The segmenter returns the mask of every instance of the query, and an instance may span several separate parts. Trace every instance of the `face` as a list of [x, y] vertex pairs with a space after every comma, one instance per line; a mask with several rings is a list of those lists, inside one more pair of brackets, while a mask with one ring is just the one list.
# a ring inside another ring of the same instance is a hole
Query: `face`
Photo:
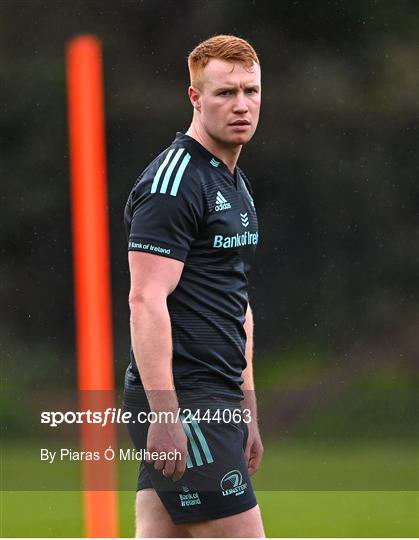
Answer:
[[217, 59], [211, 59], [202, 72], [199, 81], [199, 86], [189, 87], [189, 95], [196, 112], [194, 119], [199, 122], [201, 128], [221, 146], [235, 146], [245, 144], [252, 138], [258, 124], [261, 99], [261, 77], [259, 65], [254, 63], [252, 68], [247, 68], [241, 64], [235, 64]]

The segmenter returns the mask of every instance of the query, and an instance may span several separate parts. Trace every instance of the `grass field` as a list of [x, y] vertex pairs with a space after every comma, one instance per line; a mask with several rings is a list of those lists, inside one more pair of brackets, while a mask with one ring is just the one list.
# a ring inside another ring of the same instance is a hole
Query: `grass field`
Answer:
[[[268, 536], [339, 537], [346, 536], [379, 537], [418, 537], [418, 492], [411, 489], [417, 486], [417, 445], [392, 445], [380, 443], [341, 445], [280, 444], [276, 441], [267, 444], [262, 467], [254, 481]], [[2, 468], [3, 490], [1, 494], [1, 537], [77, 537], [83, 535], [82, 499], [80, 491], [38, 491], [41, 485], [49, 486], [50, 482], [38, 483], [41, 476], [45, 480], [45, 472], [51, 470], [47, 464], [39, 462], [39, 446], [7, 444], [3, 450]], [[119, 471], [121, 490], [119, 494], [120, 536], [129, 537], [134, 535], [134, 492], [126, 490], [134, 484], [137, 466], [136, 462], [122, 464]], [[80, 464], [62, 464], [54, 473], [62, 485], [66, 478], [79, 478]], [[34, 491], [18, 491], [14, 484], [25, 483], [29, 481]]]
[[[267, 537], [414, 537], [418, 536], [418, 507], [417, 492], [280, 492], [257, 492], [264, 520]], [[22, 492], [8, 493], [2, 492], [2, 537], [78, 537], [83, 535], [82, 516], [82, 500], [80, 492]], [[134, 533], [134, 494], [130, 492], [120, 492], [120, 535], [124, 537], [132, 537]]]

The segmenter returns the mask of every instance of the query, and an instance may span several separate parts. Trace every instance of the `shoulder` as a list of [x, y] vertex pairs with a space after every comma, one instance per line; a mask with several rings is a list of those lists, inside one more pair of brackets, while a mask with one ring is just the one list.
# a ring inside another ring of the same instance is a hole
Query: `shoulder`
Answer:
[[200, 193], [202, 190], [202, 180], [199, 168], [199, 162], [200, 158], [197, 154], [195, 149], [189, 145], [185, 144], [181, 141], [174, 141], [174, 143], [167, 148], [152, 161], [140, 175], [134, 185], [131, 194], [131, 198], [134, 198], [140, 194], [147, 194], [165, 195], [176, 197], [183, 193]]

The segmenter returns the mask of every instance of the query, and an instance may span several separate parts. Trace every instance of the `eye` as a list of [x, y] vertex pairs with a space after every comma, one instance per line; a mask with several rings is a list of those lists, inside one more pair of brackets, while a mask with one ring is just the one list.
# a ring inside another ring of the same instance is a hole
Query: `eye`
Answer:
[[217, 94], [221, 96], [226, 96], [231, 94], [231, 90], [225, 90], [220, 92]]
[[250, 94], [254, 94], [257, 93], [257, 89], [255, 88], [248, 88], [247, 90], [246, 88], [246, 93]]

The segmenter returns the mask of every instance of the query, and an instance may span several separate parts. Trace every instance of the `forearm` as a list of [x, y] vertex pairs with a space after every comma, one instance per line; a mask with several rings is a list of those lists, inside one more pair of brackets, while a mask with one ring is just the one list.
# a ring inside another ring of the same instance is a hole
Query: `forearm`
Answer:
[[246, 334], [246, 341], [245, 356], [247, 365], [242, 374], [243, 378], [243, 382], [241, 387], [244, 393], [244, 399], [242, 403], [242, 408], [250, 410], [252, 420], [257, 420], [257, 407], [254, 382], [253, 369], [253, 346], [254, 326], [253, 315], [250, 306], [248, 306], [244, 327]]
[[178, 406], [174, 385], [172, 365], [172, 343], [170, 319], [165, 299], [159, 301], [142, 299], [130, 302], [131, 314], [130, 326], [131, 330], [131, 339], [134, 355], [147, 396], [151, 410], [175, 410]]

